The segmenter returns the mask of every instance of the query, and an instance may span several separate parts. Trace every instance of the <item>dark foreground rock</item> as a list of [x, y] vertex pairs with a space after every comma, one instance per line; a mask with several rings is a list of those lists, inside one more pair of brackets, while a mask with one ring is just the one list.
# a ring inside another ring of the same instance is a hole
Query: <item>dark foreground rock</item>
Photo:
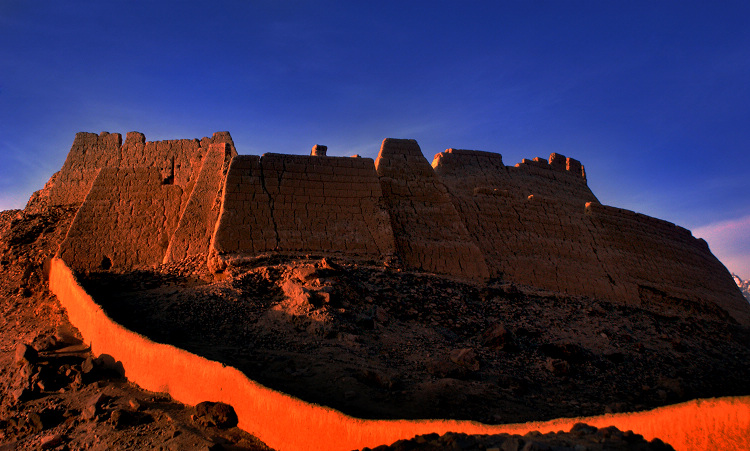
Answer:
[[363, 451], [431, 451], [452, 450], [475, 451], [618, 451], [673, 451], [672, 447], [658, 439], [647, 441], [641, 436], [630, 431], [623, 432], [614, 427], [608, 427], [599, 429], [579, 422], [568, 432], [546, 433], [532, 432], [522, 436], [505, 434], [493, 435], [469, 435], [460, 433], [430, 434], [417, 436], [409, 440], [401, 440], [389, 445], [384, 445], [373, 448], [364, 448]]

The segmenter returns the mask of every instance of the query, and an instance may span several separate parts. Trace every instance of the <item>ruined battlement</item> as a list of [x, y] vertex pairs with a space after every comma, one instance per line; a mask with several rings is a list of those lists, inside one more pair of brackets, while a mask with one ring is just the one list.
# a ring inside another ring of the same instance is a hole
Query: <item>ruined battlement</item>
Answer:
[[79, 132], [75, 137], [72, 147], [60, 171], [53, 175], [43, 189], [35, 193], [29, 201], [29, 207], [35, 204], [48, 205], [77, 205], [83, 202], [97, 176], [100, 169], [107, 167], [153, 167], [158, 168], [165, 182], [179, 185], [190, 191], [195, 178], [210, 144], [215, 143], [227, 143], [235, 155], [234, 144], [228, 132], [217, 132], [210, 138], [155, 141], [148, 142], [141, 132], [128, 132], [124, 144], [121, 134], [104, 132], [99, 134]]
[[28, 204], [81, 204], [59, 254], [75, 271], [130, 270], [202, 255], [216, 272], [236, 261], [269, 253], [334, 255], [399, 263], [403, 268], [478, 280], [491, 278], [563, 293], [600, 298], [657, 309], [678, 308], [750, 324], [750, 308], [724, 266], [711, 253], [704, 241], [695, 239], [689, 231], [666, 221], [601, 204], [587, 185], [585, 169], [579, 161], [553, 152], [548, 159], [536, 158], [507, 167], [498, 153], [450, 148], [427, 162], [416, 140], [386, 138], [376, 159], [326, 156], [326, 146], [314, 145], [309, 155], [264, 154], [260, 156], [238, 156], [230, 135], [222, 131], [209, 138], [147, 142], [143, 133], [129, 132], [123, 142], [120, 134], [77, 133], [64, 166]]

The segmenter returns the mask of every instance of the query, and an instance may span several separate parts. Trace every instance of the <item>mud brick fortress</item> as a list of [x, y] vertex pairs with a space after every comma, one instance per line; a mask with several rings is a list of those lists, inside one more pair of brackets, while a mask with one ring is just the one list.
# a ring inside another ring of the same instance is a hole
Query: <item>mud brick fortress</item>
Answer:
[[693, 311], [732, 318], [741, 323], [750, 325], [750, 309], [726, 268], [711, 253], [706, 243], [674, 224], [626, 210], [600, 204], [587, 185], [584, 167], [576, 160], [553, 153], [548, 160], [537, 158], [506, 167], [499, 153], [453, 149], [437, 154], [430, 165], [413, 139], [384, 139], [377, 159], [327, 156], [325, 146], [315, 146], [309, 156], [266, 153], [261, 156], [239, 156], [228, 132], [215, 133], [211, 138], [147, 142], [142, 133], [128, 133], [123, 144], [121, 134], [78, 133], [63, 167], [29, 200], [29, 205], [75, 205], [80, 207], [58, 255], [76, 271], [138, 269], [205, 255], [209, 266], [218, 273], [234, 262], [269, 253], [328, 255], [394, 262], [407, 269], [478, 280], [496, 279], [562, 293], [594, 297], [657, 309], [679, 306]]

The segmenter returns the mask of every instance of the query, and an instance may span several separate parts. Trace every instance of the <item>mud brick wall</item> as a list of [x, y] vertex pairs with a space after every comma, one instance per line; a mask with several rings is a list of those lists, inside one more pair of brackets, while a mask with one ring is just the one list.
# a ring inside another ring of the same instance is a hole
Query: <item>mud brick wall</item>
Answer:
[[28, 204], [41, 201], [46, 204], [57, 205], [80, 204], [87, 195], [100, 168], [107, 166], [115, 166], [119, 164], [122, 136], [118, 133], [111, 134], [104, 131], [98, 135], [93, 133], [79, 132], [75, 137], [65, 162], [60, 170], [52, 176], [43, 189], [34, 194]]
[[101, 168], [86, 199], [81, 206], [59, 250], [59, 255], [72, 269], [84, 271], [102, 269], [126, 270], [157, 265], [162, 262], [169, 240], [178, 223], [180, 201], [183, 191], [179, 186], [163, 184], [162, 173], [157, 168]]
[[364, 158], [335, 157], [265, 154], [261, 157], [239, 156], [232, 160], [226, 180], [221, 214], [212, 244], [215, 257], [226, 258], [235, 255], [250, 255], [268, 251], [291, 252], [337, 252], [378, 258], [394, 253], [393, 237], [387, 213], [381, 206], [381, 190], [372, 160]]
[[274, 249], [277, 243], [272, 212], [270, 197], [264, 188], [264, 183], [259, 156], [246, 156], [240, 155], [232, 159], [225, 181], [222, 196], [222, 205], [219, 217], [211, 243], [212, 258], [219, 256], [223, 257], [229, 254], [256, 254], [268, 249]]
[[149, 167], [158, 168], [165, 183], [177, 185], [183, 188], [183, 198], [181, 199], [180, 212], [184, 209], [188, 201], [201, 167], [204, 157], [208, 151], [210, 144], [226, 142], [235, 153], [233, 141], [227, 132], [218, 132], [213, 134], [212, 138], [205, 137], [200, 140], [194, 139], [184, 139], [146, 142], [144, 134], [137, 132], [129, 132], [122, 147], [122, 157], [118, 167]]
[[171, 239], [165, 258], [165, 262], [178, 261], [190, 256], [201, 254], [208, 254], [210, 243], [221, 208], [222, 191], [227, 170], [231, 159], [236, 155], [236, 151], [227, 143], [223, 142], [210, 145], [209, 149], [203, 160], [200, 171], [185, 208], [180, 218], [178, 226]]
[[556, 170], [549, 162], [538, 159], [516, 167], [505, 167], [500, 154], [471, 150], [449, 149], [435, 156], [432, 165], [448, 189], [452, 201], [473, 239], [484, 252], [491, 275], [520, 283], [563, 292], [581, 294], [580, 274], [587, 274], [589, 284], [586, 291], [590, 293], [593, 286], [598, 296], [611, 295], [609, 280], [594, 251], [593, 227], [584, 212], [585, 200], [596, 199], [585, 184], [580, 163], [572, 164], [574, 172], [569, 174], [567, 163], [573, 160], [554, 154], [549, 160], [566, 164]]
[[129, 131], [123, 144], [121, 134], [103, 132], [99, 135], [82, 132], [77, 133], [70, 151], [61, 170], [52, 176], [44, 188], [33, 195], [29, 202], [30, 206], [36, 203], [53, 205], [76, 204], [82, 203], [100, 169], [106, 167], [152, 167], [159, 168], [163, 178], [182, 187], [185, 193], [182, 206], [186, 204], [206, 152], [211, 143], [226, 142], [234, 151], [234, 145], [228, 132], [216, 132], [212, 138], [171, 140], [151, 142], [146, 142], [143, 133]]
[[585, 185], [580, 163], [574, 163], [572, 172], [569, 159], [553, 154], [548, 162], [540, 159], [529, 160], [515, 167], [504, 167], [500, 155], [483, 152], [450, 149], [436, 156], [433, 165], [448, 189], [451, 199], [473, 238], [484, 252], [492, 275], [510, 281], [565, 293], [603, 298], [635, 305], [644, 305], [660, 310], [674, 308], [721, 315], [714, 306], [719, 306], [740, 321], [750, 320], [746, 303], [734, 286], [730, 275], [702, 241], [694, 239], [690, 232], [667, 222], [629, 211], [600, 205]]
[[599, 257], [607, 267], [611, 268], [616, 284], [621, 287], [628, 299], [648, 307], [668, 312], [680, 310], [721, 316], [726, 312], [741, 323], [750, 324], [750, 308], [727, 270], [710, 251], [705, 241], [693, 237], [691, 232], [672, 223], [622, 209], [593, 203], [586, 206], [586, 212], [599, 231]]
[[472, 239], [451, 200], [445, 187], [423, 155], [419, 146], [415, 140], [389, 138], [384, 140], [375, 164], [391, 220], [398, 254], [408, 267], [432, 272], [478, 278], [486, 278], [489, 274], [483, 255]]
[[572, 203], [579, 206], [588, 202], [599, 202], [587, 185], [583, 164], [575, 160], [553, 152], [548, 159], [536, 158], [532, 160], [525, 159], [515, 166], [506, 168], [513, 184], [508, 189], [522, 197], [526, 197], [530, 195], [538, 195], [556, 198], [563, 202]]

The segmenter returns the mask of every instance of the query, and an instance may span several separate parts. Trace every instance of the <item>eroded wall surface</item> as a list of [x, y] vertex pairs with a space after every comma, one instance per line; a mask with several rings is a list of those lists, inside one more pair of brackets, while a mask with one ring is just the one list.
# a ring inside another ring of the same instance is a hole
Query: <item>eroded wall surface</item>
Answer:
[[291, 252], [297, 251], [339, 253], [377, 258], [394, 254], [393, 236], [387, 214], [382, 205], [381, 189], [372, 159], [360, 158], [265, 154], [261, 156], [239, 156], [233, 159], [227, 175], [221, 213], [212, 244], [214, 255], [221, 259], [239, 255], [251, 255], [268, 251]]
[[667, 222], [629, 211], [600, 205], [587, 186], [581, 164], [576, 161], [554, 153], [547, 162], [537, 158], [512, 167], [504, 166], [500, 155], [485, 152], [450, 149], [436, 156], [433, 165], [450, 192], [451, 199], [473, 238], [484, 252], [492, 275], [510, 281], [565, 293], [603, 298], [635, 305], [645, 305], [658, 310], [677, 309], [722, 316], [728, 313], [741, 322], [749, 323], [748, 309], [725, 267], [712, 255], [703, 241], [695, 239], [690, 232]]
[[628, 300], [636, 300], [642, 305], [670, 313], [678, 311], [707, 314], [720, 317], [727, 313], [741, 323], [750, 325], [750, 309], [727, 269], [710, 251], [705, 241], [693, 237], [690, 231], [666, 221], [618, 208], [593, 203], [587, 205], [586, 212], [598, 228], [599, 257], [612, 273], [615, 280], [616, 294]]
[[117, 167], [120, 160], [120, 151], [122, 143], [122, 136], [118, 133], [111, 134], [105, 131], [98, 135], [93, 133], [79, 132], [76, 136], [62, 168], [51, 177], [43, 189], [34, 193], [29, 201], [29, 205], [40, 203], [51, 205], [57, 205], [80, 204], [84, 199], [90, 190], [93, 182], [102, 167], [110, 166]]
[[187, 203], [180, 218], [178, 226], [171, 238], [168, 249], [164, 258], [165, 262], [179, 261], [187, 257], [203, 254], [208, 254], [211, 239], [221, 208], [222, 191], [227, 170], [231, 159], [236, 156], [236, 151], [227, 143], [210, 144], [209, 149], [203, 160], [200, 171]]
[[157, 265], [161, 263], [173, 232], [177, 226], [183, 189], [176, 185], [164, 184], [161, 172], [156, 168], [106, 168], [100, 170], [85, 200], [79, 209], [59, 250], [59, 256], [75, 270], [84, 271], [104, 269], [127, 269]]
[[147, 167], [158, 168], [164, 179], [183, 188], [185, 195], [182, 204], [182, 208], [186, 204], [204, 157], [210, 144], [224, 142], [234, 151], [234, 144], [228, 132], [216, 132], [211, 138], [170, 140], [147, 142], [144, 135], [138, 132], [128, 132], [124, 144], [120, 134], [103, 132], [98, 135], [91, 133], [81, 132], [76, 134], [72, 147], [61, 170], [53, 175], [42, 190], [35, 193], [29, 201], [29, 205], [39, 204], [54, 205], [81, 204], [86, 197], [100, 169], [107, 167]]
[[587, 185], [584, 167], [576, 160], [554, 153], [546, 160], [538, 158], [507, 167], [498, 153], [451, 149], [436, 155], [431, 167], [414, 140], [384, 139], [376, 162], [366, 158], [326, 157], [324, 146], [316, 146], [311, 156], [288, 155], [238, 156], [228, 132], [215, 133], [212, 138], [147, 142], [141, 133], [129, 132], [123, 144], [120, 134], [78, 133], [64, 166], [30, 202], [83, 203], [59, 253], [75, 270], [130, 269], [175, 261], [201, 254], [210, 254], [209, 263], [219, 270], [227, 261], [268, 252], [302, 252], [356, 256], [377, 259], [398, 256], [406, 268], [477, 279], [490, 277], [565, 293], [603, 298], [663, 310], [673, 309], [731, 318], [750, 325], [750, 310], [725, 267], [711, 254], [705, 243], [674, 224], [613, 207], [601, 206]]
[[482, 253], [472, 239], [450, 198], [445, 187], [423, 155], [416, 140], [388, 138], [384, 140], [375, 164], [391, 220], [398, 254], [406, 266], [431, 272], [477, 278], [486, 278], [489, 273]]

